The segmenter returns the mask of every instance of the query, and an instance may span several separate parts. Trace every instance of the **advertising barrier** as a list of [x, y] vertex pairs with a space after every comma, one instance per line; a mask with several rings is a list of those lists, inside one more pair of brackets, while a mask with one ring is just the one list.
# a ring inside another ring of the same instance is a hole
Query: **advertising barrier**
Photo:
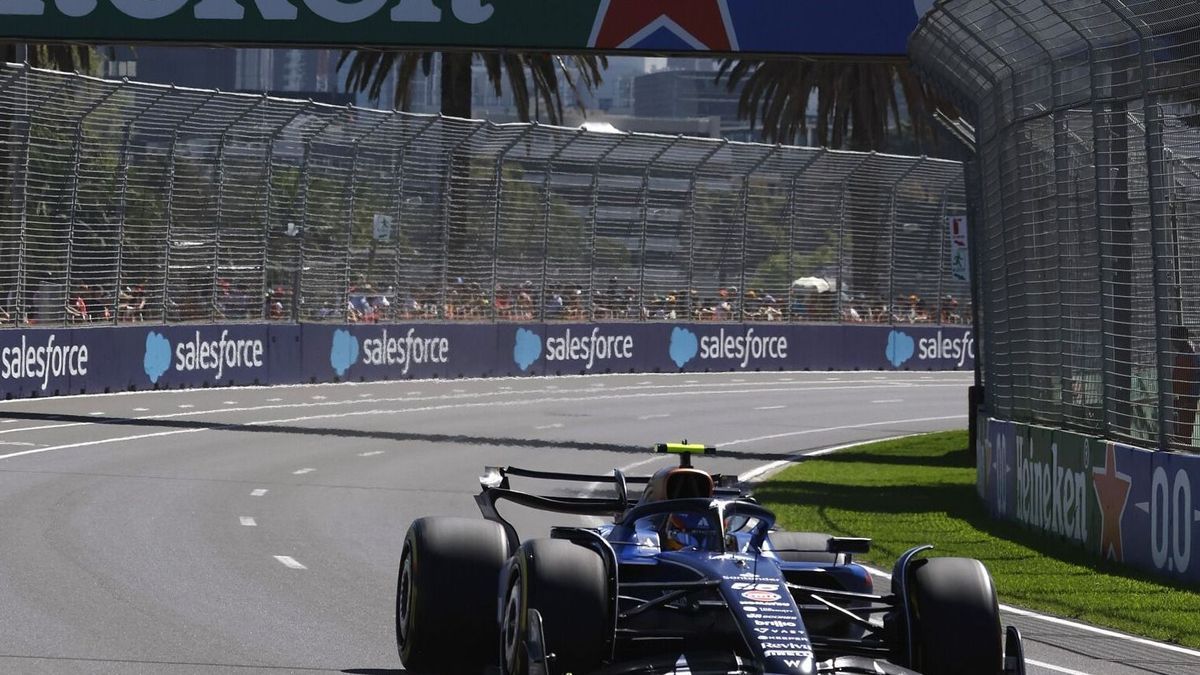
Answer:
[[1100, 556], [1179, 581], [1200, 584], [1200, 560], [1193, 560], [1193, 541], [1200, 527], [1200, 509], [1192, 498], [1200, 487], [1200, 456], [1152, 451], [1074, 433], [987, 418], [982, 448], [978, 448], [978, 486], [992, 516], [1015, 521], [1046, 535], [1076, 544]]
[[969, 327], [908, 326], [904, 327], [845, 325], [585, 323], [518, 324], [417, 323], [338, 325], [312, 324], [253, 324], [96, 327], [0, 330], [0, 391], [7, 398], [150, 389], [402, 379], [621, 373], [811, 370], [968, 370], [974, 367], [974, 344]]

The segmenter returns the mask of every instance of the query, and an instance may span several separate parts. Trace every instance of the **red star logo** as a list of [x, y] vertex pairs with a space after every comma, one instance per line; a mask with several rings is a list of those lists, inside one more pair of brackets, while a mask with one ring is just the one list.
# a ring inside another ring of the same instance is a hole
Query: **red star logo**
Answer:
[[1126, 505], [1131, 484], [1130, 477], [1117, 471], [1115, 456], [1115, 444], [1110, 442], [1107, 446], [1105, 465], [1103, 469], [1093, 469], [1093, 485], [1101, 510], [1102, 526], [1100, 550], [1102, 557], [1108, 557], [1120, 562], [1123, 558], [1121, 521]]
[[603, 49], [630, 48], [664, 27], [697, 49], [720, 51], [737, 51], [737, 45], [726, 0], [692, 0], [684, 3], [679, 0], [602, 0], [591, 35], [590, 46]]

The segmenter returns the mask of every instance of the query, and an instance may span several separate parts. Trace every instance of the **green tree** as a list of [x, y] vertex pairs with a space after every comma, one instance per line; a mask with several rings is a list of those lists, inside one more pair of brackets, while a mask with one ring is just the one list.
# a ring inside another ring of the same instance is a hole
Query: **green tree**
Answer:
[[[446, 116], [469, 118], [472, 112], [472, 64], [477, 60], [482, 62], [496, 94], [500, 95], [506, 81], [513, 94], [518, 116], [523, 121], [530, 121], [530, 99], [535, 98], [544, 104], [546, 121], [551, 124], [562, 123], [564, 90], [578, 93], [580, 86], [590, 91], [601, 83], [603, 70], [607, 67], [607, 57], [594, 55], [560, 56], [542, 52], [442, 52], [441, 57], [440, 82], [441, 86], [441, 112]], [[411, 83], [418, 70], [427, 76], [431, 73], [434, 53], [394, 50], [347, 50], [342, 53], [338, 68], [349, 63], [347, 83], [352, 90], [367, 93], [375, 102], [380, 98], [392, 72], [396, 72], [395, 93], [396, 108], [404, 110], [409, 108]]]

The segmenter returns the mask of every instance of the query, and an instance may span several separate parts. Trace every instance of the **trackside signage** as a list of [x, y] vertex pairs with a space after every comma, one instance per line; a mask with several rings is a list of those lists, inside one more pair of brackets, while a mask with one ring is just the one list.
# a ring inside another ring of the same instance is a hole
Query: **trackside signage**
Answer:
[[1200, 489], [1200, 456], [1153, 451], [1068, 432], [987, 419], [978, 454], [978, 485], [991, 514], [996, 517], [1016, 521], [1049, 536], [1077, 544], [1094, 554], [1170, 578], [1193, 583], [1200, 582], [1200, 506], [1195, 497]]
[[[185, 387], [314, 382], [602, 373], [814, 370], [971, 369], [973, 360], [950, 352], [948, 357], [912, 358], [895, 367], [887, 357], [890, 327], [851, 325], [608, 323], [528, 324], [413, 323], [380, 325], [254, 324], [163, 326], [142, 325], [49, 329], [0, 329], [0, 395], [10, 397]], [[969, 330], [957, 327], [912, 326], [902, 329], [917, 344], [931, 340], [943, 345], [968, 342]]]
[[141, 40], [240, 44], [353, 45], [387, 47], [482, 47], [563, 50], [790, 53], [797, 54], [905, 55], [906, 41], [932, 0], [822, 0], [804, 3], [763, 0], [691, 0], [687, 3], [635, 0], [0, 0], [0, 38], [27, 38], [42, 41], [73, 39], [118, 42]]

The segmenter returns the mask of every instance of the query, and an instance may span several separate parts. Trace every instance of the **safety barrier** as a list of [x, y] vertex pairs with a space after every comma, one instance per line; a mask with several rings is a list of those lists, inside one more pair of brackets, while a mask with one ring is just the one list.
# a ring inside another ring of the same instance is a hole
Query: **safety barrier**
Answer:
[[1200, 560], [1193, 560], [1193, 538], [1200, 514], [1192, 496], [1200, 493], [1200, 456], [1170, 452], [1156, 452], [1093, 436], [984, 417], [980, 422], [981, 433], [977, 441], [977, 488], [992, 516], [1018, 522], [1051, 537], [1078, 545], [1099, 556], [1178, 581], [1200, 584]]
[[564, 324], [422, 323], [355, 325], [261, 323], [257, 324], [152, 325], [0, 330], [0, 392], [6, 398], [190, 387], [291, 384], [317, 382], [571, 374], [786, 370], [972, 370], [974, 363], [974, 342], [970, 329], [962, 326], [902, 326], [693, 323], [688, 324], [606, 323]]

